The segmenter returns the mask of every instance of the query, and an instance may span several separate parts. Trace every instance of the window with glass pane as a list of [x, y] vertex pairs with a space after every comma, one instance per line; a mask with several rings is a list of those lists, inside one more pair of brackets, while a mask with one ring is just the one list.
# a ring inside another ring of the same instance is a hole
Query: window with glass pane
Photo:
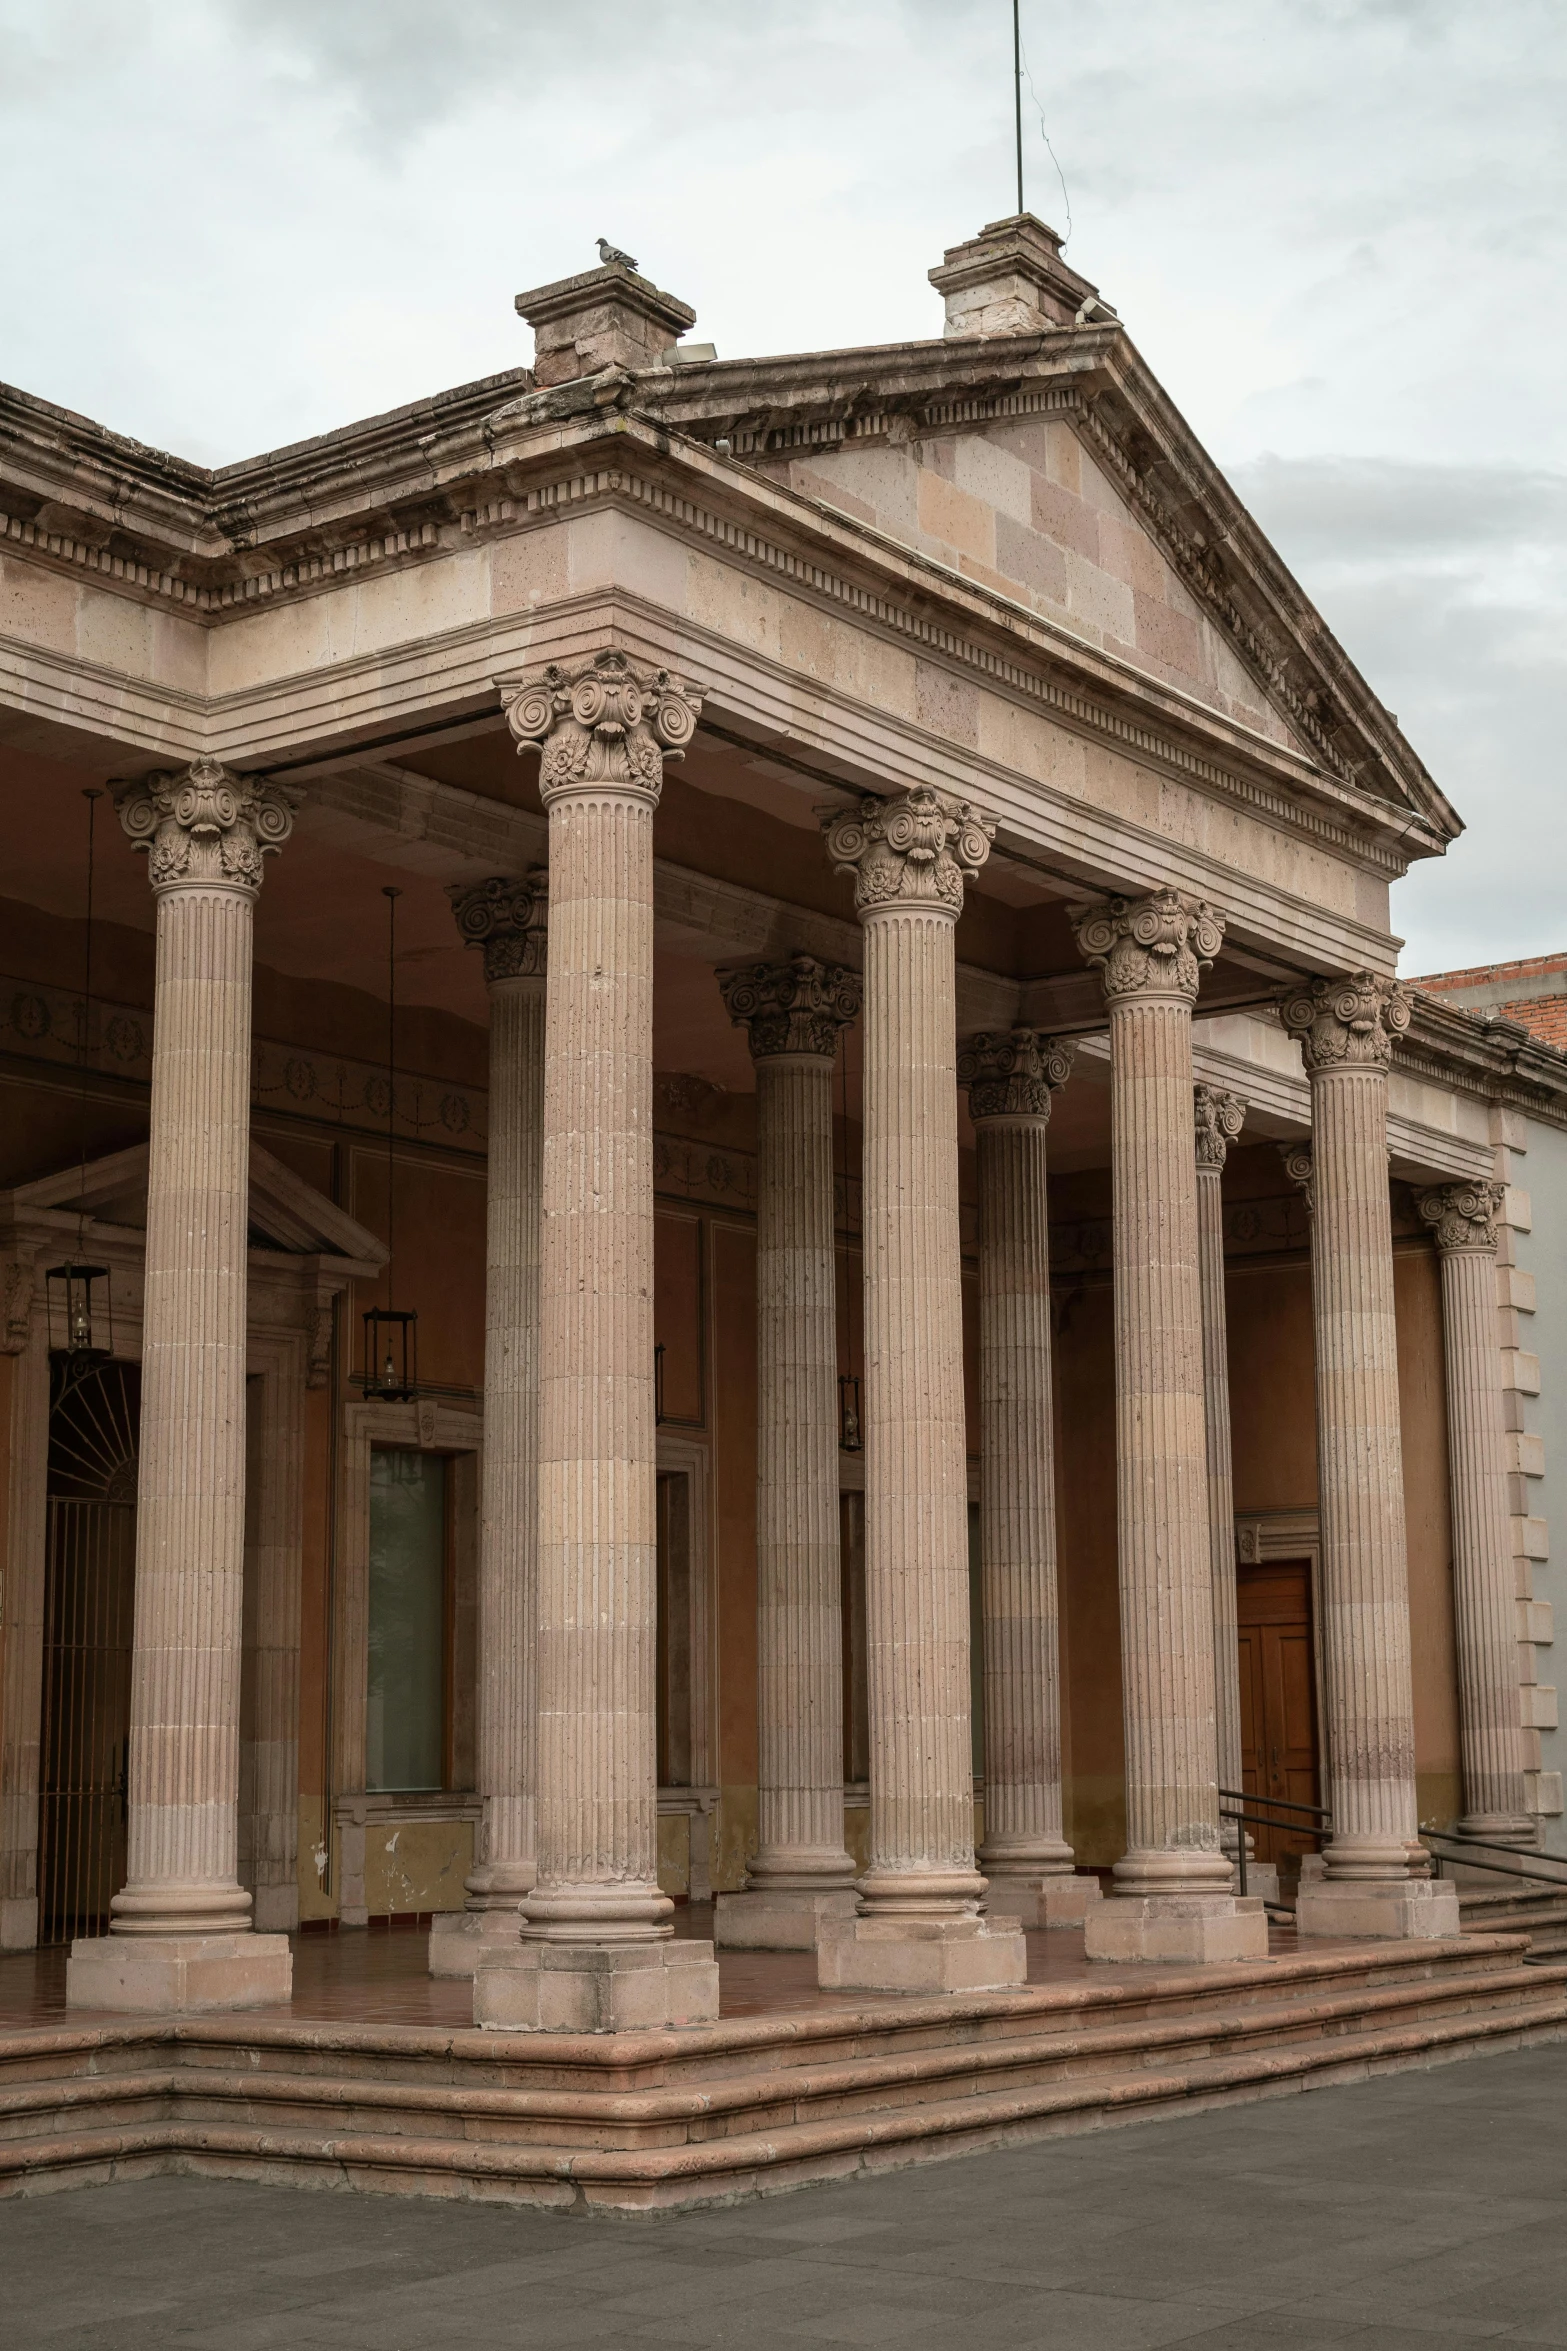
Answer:
[[434, 1789], [443, 1786], [447, 1521], [445, 1459], [411, 1449], [377, 1448], [371, 1454], [367, 1741], [367, 1788], [372, 1791]]

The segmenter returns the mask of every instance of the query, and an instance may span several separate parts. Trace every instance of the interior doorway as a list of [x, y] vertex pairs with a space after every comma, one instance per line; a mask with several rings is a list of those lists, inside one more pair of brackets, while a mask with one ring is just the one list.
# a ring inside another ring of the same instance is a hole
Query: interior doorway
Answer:
[[39, 1942], [53, 1945], [108, 1931], [110, 1900], [125, 1880], [140, 1366], [112, 1360], [81, 1372], [61, 1358], [52, 1364], [48, 1465], [48, 1517], [40, 1752]]
[[[1244, 1566], [1237, 1570], [1243, 1781], [1247, 1795], [1306, 1805], [1320, 1804], [1310, 1561], [1305, 1559]], [[1317, 1850], [1317, 1838], [1302, 1830], [1264, 1828], [1249, 1822], [1258, 1860], [1277, 1862]]]

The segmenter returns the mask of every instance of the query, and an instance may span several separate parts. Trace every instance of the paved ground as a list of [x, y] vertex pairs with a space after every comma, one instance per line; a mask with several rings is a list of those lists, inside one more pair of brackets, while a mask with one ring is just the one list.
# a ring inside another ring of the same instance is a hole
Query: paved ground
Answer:
[[1094, 2351], [1180, 2343], [1201, 2351], [1567, 2342], [1567, 2043], [951, 2163], [648, 2224], [579, 2220], [442, 2203], [322, 2194], [171, 2177], [0, 2203], [0, 2342], [47, 2351], [471, 2351], [513, 2346], [806, 2346], [830, 2344]]

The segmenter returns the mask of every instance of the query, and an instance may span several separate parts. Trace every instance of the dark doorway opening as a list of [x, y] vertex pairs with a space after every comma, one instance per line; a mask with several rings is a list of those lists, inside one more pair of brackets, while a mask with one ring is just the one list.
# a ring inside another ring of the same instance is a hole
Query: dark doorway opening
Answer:
[[48, 1518], [40, 1757], [39, 1886], [41, 1943], [48, 1945], [108, 1931], [110, 1901], [125, 1879], [140, 1367], [115, 1360], [78, 1371], [59, 1358], [52, 1367], [48, 1467]]

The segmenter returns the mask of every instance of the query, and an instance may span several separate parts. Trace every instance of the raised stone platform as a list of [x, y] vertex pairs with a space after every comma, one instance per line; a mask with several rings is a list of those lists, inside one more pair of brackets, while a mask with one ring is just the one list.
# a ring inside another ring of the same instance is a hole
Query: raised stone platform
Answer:
[[1567, 1963], [1524, 1964], [1523, 1937], [1468, 1935], [1451, 1942], [1297, 1949], [1286, 1934], [1266, 1962], [1196, 1968], [1089, 1965], [1060, 1930], [1028, 1938], [1034, 1982], [1015, 1992], [904, 1999], [819, 1993], [809, 1957], [728, 1962], [727, 2014], [717, 2023], [661, 2032], [523, 2036], [476, 2031], [456, 2021], [467, 1987], [429, 1982], [422, 1937], [339, 1936], [330, 1954], [304, 1953], [292, 2012], [172, 2020], [25, 2014], [0, 1991], [0, 2187], [12, 2193], [168, 2170], [390, 2192], [443, 2194], [631, 2214], [718, 2202], [1063, 2132], [1285, 2092], [1567, 2035]]

